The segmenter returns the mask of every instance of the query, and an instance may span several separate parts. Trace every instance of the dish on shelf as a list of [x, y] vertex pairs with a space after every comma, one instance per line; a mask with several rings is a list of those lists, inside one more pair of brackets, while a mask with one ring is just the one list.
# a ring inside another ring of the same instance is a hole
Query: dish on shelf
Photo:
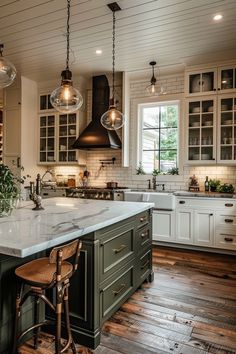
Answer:
[[202, 160], [209, 160], [210, 158], [210, 154], [202, 154], [201, 157]]
[[209, 112], [213, 112], [213, 106], [209, 106], [207, 111]]
[[49, 161], [54, 161], [54, 157], [52, 156], [48, 156], [47, 159]]
[[232, 124], [232, 120], [231, 119], [229, 120], [224, 120], [222, 123], [222, 125], [231, 125]]
[[213, 121], [205, 121], [203, 124], [203, 126], [212, 126], [213, 125]]
[[192, 160], [199, 160], [199, 154], [193, 154], [192, 156]]
[[221, 111], [227, 111], [228, 110], [228, 106], [226, 105], [221, 105]]
[[200, 122], [192, 122], [191, 124], [190, 122], [190, 127], [199, 127], [200, 126]]
[[192, 109], [192, 113], [200, 113], [200, 107], [193, 107]]

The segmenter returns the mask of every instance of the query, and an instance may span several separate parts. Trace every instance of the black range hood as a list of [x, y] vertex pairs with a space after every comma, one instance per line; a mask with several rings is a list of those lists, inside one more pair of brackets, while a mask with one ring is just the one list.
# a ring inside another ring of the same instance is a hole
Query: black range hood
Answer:
[[72, 146], [73, 148], [78, 149], [104, 149], [102, 148], [121, 149], [121, 143], [120, 139], [117, 134], [116, 131], [108, 130], [101, 125], [100, 120], [103, 113], [105, 113], [109, 108], [110, 90], [108, 80], [104, 74], [99, 76], [93, 76], [92, 99], [92, 120], [89, 124], [80, 135]]

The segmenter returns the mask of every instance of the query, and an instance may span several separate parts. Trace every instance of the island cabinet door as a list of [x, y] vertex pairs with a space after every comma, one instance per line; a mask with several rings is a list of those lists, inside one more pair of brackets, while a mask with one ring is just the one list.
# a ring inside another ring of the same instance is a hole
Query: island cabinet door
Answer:
[[114, 226], [106, 232], [100, 236], [99, 262], [100, 276], [100, 282], [103, 282], [106, 278], [110, 276], [119, 269], [126, 263], [134, 257], [135, 245], [135, 225], [134, 220], [116, 227]]

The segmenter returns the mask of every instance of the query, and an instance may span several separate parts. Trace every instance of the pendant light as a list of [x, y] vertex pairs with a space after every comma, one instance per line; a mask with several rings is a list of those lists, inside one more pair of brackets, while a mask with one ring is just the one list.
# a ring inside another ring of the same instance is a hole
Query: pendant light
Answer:
[[0, 44], [0, 88], [4, 88], [10, 86], [13, 82], [16, 76], [16, 69], [14, 65], [7, 59], [3, 56], [3, 51], [4, 45], [2, 44]]
[[69, 69], [69, 62], [70, 40], [70, 4], [71, 0], [67, 0], [67, 34], [66, 32], [67, 46], [66, 69], [61, 72], [61, 86], [57, 88], [51, 93], [50, 100], [53, 107], [60, 112], [65, 113], [70, 113], [74, 112], [80, 108], [83, 104], [83, 100], [82, 96], [78, 90], [73, 87], [72, 77], [72, 73]]
[[115, 79], [115, 22], [116, 24], [115, 12], [121, 10], [121, 9], [118, 4], [115, 2], [107, 5], [109, 8], [113, 13], [113, 27], [112, 48], [112, 96], [110, 100], [110, 103], [108, 111], [107, 111], [102, 115], [101, 119], [101, 123], [106, 129], [111, 130], [116, 130], [121, 128], [124, 124], [124, 117], [123, 113], [118, 110], [117, 109], [115, 103], [115, 83], [114, 85]]
[[157, 80], [154, 73], [154, 68], [156, 64], [156, 61], [152, 61], [148, 64], [151, 66], [152, 66], [152, 76], [150, 81], [150, 85], [146, 87], [146, 91], [147, 91], [149, 95], [154, 96], [163, 95], [161, 94], [166, 94], [166, 93], [163, 87], [161, 85], [160, 90], [159, 92], [156, 84]]

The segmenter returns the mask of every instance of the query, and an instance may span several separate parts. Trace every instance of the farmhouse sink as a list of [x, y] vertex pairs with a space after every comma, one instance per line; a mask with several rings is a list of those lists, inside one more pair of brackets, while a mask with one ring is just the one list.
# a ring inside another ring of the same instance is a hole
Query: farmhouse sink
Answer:
[[175, 207], [175, 197], [173, 193], [159, 192], [152, 192], [154, 191], [149, 192], [131, 191], [124, 192], [124, 200], [126, 201], [141, 202], [150, 202], [154, 203], [155, 207], [155, 209], [164, 210], [173, 210]]

